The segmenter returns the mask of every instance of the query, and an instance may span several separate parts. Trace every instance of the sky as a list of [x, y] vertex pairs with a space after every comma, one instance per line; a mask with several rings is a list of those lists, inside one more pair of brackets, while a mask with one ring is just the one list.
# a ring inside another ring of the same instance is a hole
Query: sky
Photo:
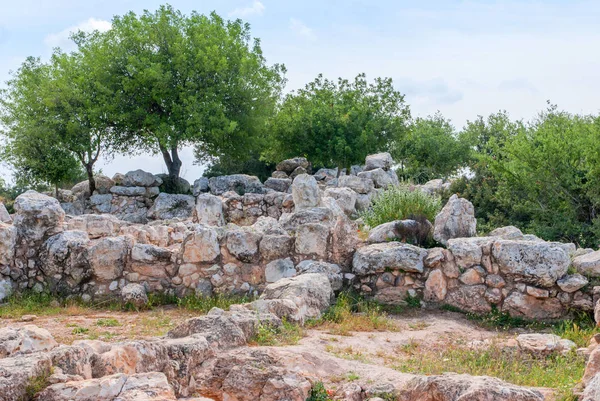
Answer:
[[[469, 120], [505, 109], [514, 119], [530, 119], [545, 108], [548, 100], [571, 113], [599, 113], [600, 106], [600, 1], [554, 0], [539, 1], [371, 0], [297, 0], [171, 0], [170, 4], [185, 13], [195, 10], [201, 13], [214, 11], [227, 18], [240, 18], [250, 23], [252, 35], [261, 39], [263, 51], [269, 63], [284, 63], [287, 68], [287, 91], [300, 88], [321, 73], [330, 78], [352, 78], [363, 71], [370, 77], [391, 77], [397, 89], [406, 95], [413, 117], [424, 117], [439, 111], [459, 129]], [[28, 56], [49, 57], [54, 46], [72, 50], [69, 33], [78, 30], [110, 30], [112, 16], [132, 11], [154, 10], [165, 2], [152, 0], [0, 0], [0, 87]], [[166, 172], [161, 156], [144, 155], [134, 157], [116, 156], [98, 165], [107, 176], [139, 168], [156, 173]], [[184, 149], [182, 175], [192, 182], [201, 175], [203, 167], [193, 165], [192, 149]], [[0, 176], [10, 174], [4, 169]]]

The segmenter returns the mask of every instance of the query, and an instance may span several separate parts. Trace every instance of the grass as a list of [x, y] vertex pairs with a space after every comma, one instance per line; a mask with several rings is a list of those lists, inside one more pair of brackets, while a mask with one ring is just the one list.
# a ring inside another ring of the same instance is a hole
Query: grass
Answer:
[[116, 327], [120, 326], [120, 324], [118, 320], [113, 318], [108, 318], [104, 319], [98, 319], [96, 323], [97, 326], [102, 327]]
[[27, 400], [33, 400], [38, 393], [43, 390], [50, 385], [48, 378], [52, 375], [53, 371], [53, 367], [51, 367], [50, 370], [39, 376], [34, 377], [30, 378], [27, 385], [25, 389], [26, 397]]
[[372, 228], [381, 224], [397, 220], [403, 220], [409, 218], [409, 216], [425, 216], [429, 221], [433, 221], [435, 217], [442, 207], [440, 198], [426, 194], [418, 190], [412, 191], [406, 186], [388, 188], [379, 194], [374, 200], [370, 208], [361, 214], [362, 219], [366, 225]]
[[340, 347], [338, 346], [327, 345], [325, 348], [326, 352], [328, 352], [334, 355], [339, 358], [349, 360], [358, 361], [362, 363], [368, 363], [370, 362], [367, 356], [362, 351], [355, 349], [351, 346]]
[[302, 337], [304, 337], [304, 329], [299, 325], [291, 323], [284, 319], [282, 319], [282, 325], [279, 327], [264, 323], [258, 325], [256, 333], [249, 342], [250, 345], [271, 346], [278, 346], [293, 345], [297, 344]]
[[409, 344], [395, 349], [392, 357], [385, 361], [387, 365], [399, 371], [430, 375], [436, 375], [451, 372], [462, 374], [493, 376], [517, 385], [555, 388], [564, 396], [568, 396], [572, 388], [582, 378], [585, 367], [585, 358], [577, 355], [574, 351], [566, 355], [553, 355], [543, 358], [539, 358], [523, 353], [509, 352], [495, 345], [485, 349], [472, 349], [460, 344], [443, 344], [434, 349], [423, 347], [416, 341]]
[[322, 382], [316, 382], [313, 386], [310, 393], [309, 398], [305, 401], [331, 401], [329, 394], [325, 388], [325, 387]]
[[387, 314], [382, 306], [373, 301], [365, 300], [364, 298], [348, 292], [342, 292], [338, 297], [335, 304], [328, 309], [320, 319], [308, 323], [308, 326], [326, 329], [331, 334], [347, 336], [354, 332], [387, 331], [398, 331], [397, 325], [389, 319]]

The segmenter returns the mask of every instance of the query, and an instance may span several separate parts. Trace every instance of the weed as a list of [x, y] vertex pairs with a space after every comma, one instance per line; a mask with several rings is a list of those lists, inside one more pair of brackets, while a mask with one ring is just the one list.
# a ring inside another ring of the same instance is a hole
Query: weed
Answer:
[[26, 399], [34, 399], [37, 394], [38, 393], [50, 385], [48, 379], [53, 372], [53, 368], [50, 368], [50, 370], [39, 376], [34, 377], [30, 378], [25, 389]]
[[419, 297], [415, 296], [408, 295], [405, 297], [405, 301], [409, 307], [414, 308], [420, 308], [421, 306], [421, 300]]
[[97, 326], [102, 327], [115, 327], [120, 326], [120, 324], [117, 319], [111, 318], [108, 318], [104, 319], [98, 319], [96, 323]]
[[342, 359], [358, 361], [364, 363], [369, 363], [367, 356], [363, 352], [359, 350], [355, 350], [352, 346], [340, 347], [335, 347], [328, 344], [325, 348], [326, 351], [336, 356], [337, 357]]
[[329, 395], [322, 382], [318, 382], [313, 385], [309, 398], [305, 401], [331, 401], [331, 399]]
[[250, 342], [251, 345], [272, 346], [295, 345], [304, 336], [304, 332], [301, 326], [289, 322], [284, 318], [281, 326], [275, 326], [270, 324], [262, 323], [259, 324], [253, 337]]
[[75, 335], [80, 334], [84, 334], [88, 332], [89, 332], [89, 328], [79, 327], [80, 326], [76, 327], [72, 330], [72, 334]]
[[349, 381], [355, 381], [360, 379], [360, 376], [354, 372], [348, 372], [347, 376], [346, 374], [346, 379]]

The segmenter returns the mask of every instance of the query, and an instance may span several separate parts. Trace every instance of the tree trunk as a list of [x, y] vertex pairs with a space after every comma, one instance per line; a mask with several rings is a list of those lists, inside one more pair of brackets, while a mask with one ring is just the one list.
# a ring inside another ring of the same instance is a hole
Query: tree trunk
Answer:
[[85, 165], [85, 166], [88, 178], [90, 194], [90, 196], [93, 195], [94, 191], [96, 190], [96, 186], [93, 171], [93, 164], [89, 163]]
[[182, 166], [182, 162], [178, 155], [178, 151], [176, 146], [171, 148], [170, 152], [166, 147], [160, 146], [160, 149], [167, 167], [169, 178], [175, 183], [179, 177], [181, 168]]

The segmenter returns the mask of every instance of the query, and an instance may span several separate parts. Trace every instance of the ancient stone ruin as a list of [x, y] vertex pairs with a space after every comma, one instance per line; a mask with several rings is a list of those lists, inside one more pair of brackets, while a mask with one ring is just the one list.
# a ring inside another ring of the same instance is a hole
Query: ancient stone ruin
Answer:
[[[35, 326], [0, 329], [0, 400], [23, 400], [32, 377], [49, 376], [51, 385], [36, 396], [40, 400], [291, 400], [306, 401], [319, 369], [297, 369], [293, 366], [318, 365], [318, 360], [286, 362], [285, 350], [247, 348], [259, 324], [281, 325], [283, 320], [301, 324], [325, 311], [339, 291], [350, 288], [383, 304], [403, 305], [416, 299], [424, 309], [448, 305], [462, 311], [484, 314], [496, 310], [531, 320], [558, 320], [580, 311], [592, 312], [600, 297], [600, 288], [589, 285], [590, 278], [600, 277], [600, 251], [578, 248], [573, 244], [548, 242], [513, 227], [498, 228], [485, 236], [477, 236], [473, 205], [454, 194], [427, 230], [444, 247], [426, 249], [400, 241], [398, 232], [423, 223], [405, 220], [370, 228], [368, 239], [360, 235], [356, 217], [382, 189], [399, 184], [389, 153], [368, 156], [364, 166], [354, 166], [351, 170], [321, 169], [312, 174], [307, 159], [298, 158], [282, 161], [273, 176], [263, 183], [255, 177], [240, 175], [198, 179], [190, 188], [191, 194], [175, 195], [160, 192], [161, 178], [140, 170], [97, 179], [97, 189], [92, 195], [84, 182], [59, 194], [58, 199], [31, 191], [18, 196], [13, 217], [0, 205], [0, 301], [15, 292], [38, 291], [90, 301], [116, 298], [142, 306], [151, 292], [177, 295], [254, 294], [259, 300], [224, 311], [216, 309], [171, 330], [166, 338], [111, 344], [93, 340], [59, 346], [48, 332]], [[416, 376], [391, 391], [401, 400], [544, 400], [540, 393], [491, 378], [456, 375]], [[600, 398], [600, 347], [592, 349], [584, 381], [587, 400]], [[346, 400], [369, 399], [369, 389], [348, 387]], [[414, 189], [431, 193], [441, 190], [445, 184], [436, 181]], [[500, 396], [486, 399], [490, 391]], [[210, 398], [185, 398], [197, 394]]]

